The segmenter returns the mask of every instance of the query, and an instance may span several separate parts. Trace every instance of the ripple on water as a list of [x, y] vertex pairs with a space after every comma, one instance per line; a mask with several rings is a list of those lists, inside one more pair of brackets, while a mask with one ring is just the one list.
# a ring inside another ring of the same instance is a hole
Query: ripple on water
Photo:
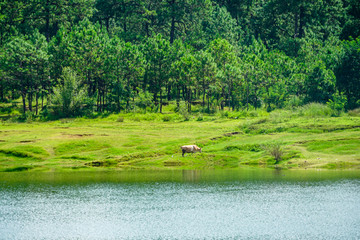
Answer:
[[360, 198], [359, 179], [347, 180], [309, 182], [267, 181], [241, 181], [186, 183], [163, 182], [159, 183], [102, 183], [54, 185], [48, 184], [13, 185], [0, 189], [0, 239], [169, 239], [301, 239], [353, 239], [360, 238]]

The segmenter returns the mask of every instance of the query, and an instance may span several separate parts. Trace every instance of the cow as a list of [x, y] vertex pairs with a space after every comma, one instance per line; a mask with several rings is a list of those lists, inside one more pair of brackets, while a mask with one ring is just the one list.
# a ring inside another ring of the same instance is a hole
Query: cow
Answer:
[[182, 151], [182, 155], [184, 158], [184, 154], [187, 153], [202, 152], [202, 149], [195, 145], [183, 145], [185, 146], [181, 146]]

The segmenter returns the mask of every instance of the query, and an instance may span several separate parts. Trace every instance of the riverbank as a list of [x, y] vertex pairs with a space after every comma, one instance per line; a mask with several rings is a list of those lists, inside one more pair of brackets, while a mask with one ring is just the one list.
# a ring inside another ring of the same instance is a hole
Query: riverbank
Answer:
[[[0, 172], [37, 171], [95, 171], [141, 169], [150, 170], [173, 169], [235, 169], [247, 166], [266, 168], [297, 169], [360, 169], [360, 117], [345, 115], [338, 117], [310, 116], [283, 110], [271, 113], [261, 112], [248, 116], [225, 114], [211, 116], [203, 115], [191, 116], [187, 122], [179, 114], [125, 114], [111, 115], [94, 119], [79, 118], [75, 119], [64, 119], [56, 121], [19, 123], [8, 121], [1, 122], [0, 139]], [[181, 155], [180, 145], [195, 144], [203, 148], [201, 153]]]

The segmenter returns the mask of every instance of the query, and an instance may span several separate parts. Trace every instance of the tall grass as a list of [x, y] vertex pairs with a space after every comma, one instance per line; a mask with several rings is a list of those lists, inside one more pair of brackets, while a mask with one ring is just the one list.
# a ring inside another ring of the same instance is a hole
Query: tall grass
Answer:
[[351, 116], [356, 117], [360, 117], [360, 108], [358, 108], [348, 111], [348, 115]]
[[296, 109], [296, 112], [298, 116], [313, 117], [329, 117], [333, 115], [333, 110], [328, 106], [324, 104], [318, 103], [309, 103], [309, 104], [302, 106]]

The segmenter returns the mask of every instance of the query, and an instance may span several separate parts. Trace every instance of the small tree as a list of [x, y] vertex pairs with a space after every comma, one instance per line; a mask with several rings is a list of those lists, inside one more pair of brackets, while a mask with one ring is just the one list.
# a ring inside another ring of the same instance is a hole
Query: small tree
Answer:
[[280, 144], [273, 144], [269, 146], [268, 145], [267, 150], [271, 156], [273, 156], [275, 160], [275, 164], [278, 164], [282, 159], [282, 155], [283, 157], [284, 152]]
[[327, 103], [327, 104], [333, 111], [332, 115], [337, 117], [338, 116], [344, 111], [347, 100], [346, 96], [342, 93], [337, 92], [332, 95], [332, 98], [334, 99], [329, 99], [329, 100]]
[[85, 107], [89, 107], [89, 103], [92, 101], [87, 97], [87, 94], [84, 88], [80, 87], [78, 78], [75, 72], [71, 68], [67, 67], [63, 69], [63, 72], [61, 78], [64, 84], [54, 89], [54, 93], [50, 99], [50, 108], [55, 116], [60, 117], [69, 117], [78, 116], [84, 113]]

